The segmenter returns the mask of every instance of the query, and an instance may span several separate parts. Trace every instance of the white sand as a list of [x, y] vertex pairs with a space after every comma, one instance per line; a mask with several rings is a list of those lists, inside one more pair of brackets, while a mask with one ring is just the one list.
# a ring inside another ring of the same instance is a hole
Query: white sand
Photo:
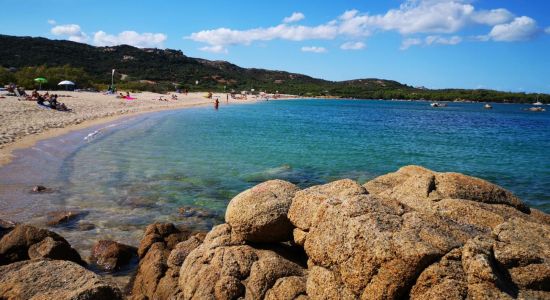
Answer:
[[[61, 112], [41, 107], [34, 101], [20, 101], [17, 97], [1, 95], [6, 97], [0, 99], [0, 165], [7, 163], [11, 160], [13, 150], [32, 146], [39, 140], [61, 135], [71, 131], [106, 122], [125, 116], [147, 112], [182, 108], [203, 105], [213, 105], [214, 100], [205, 98], [205, 93], [177, 94], [178, 100], [158, 101], [160, 95], [165, 99], [171, 99], [171, 96], [147, 92], [131, 94], [137, 100], [126, 100], [117, 98], [113, 95], [105, 95], [101, 93], [60, 91], [49, 92], [63, 96], [58, 98], [58, 102], [64, 103], [73, 111], [69, 112]], [[214, 94], [213, 98], [219, 97], [221, 106], [226, 105], [226, 94]], [[242, 103], [258, 101], [250, 96], [248, 100], [235, 100], [229, 99], [229, 103]]]

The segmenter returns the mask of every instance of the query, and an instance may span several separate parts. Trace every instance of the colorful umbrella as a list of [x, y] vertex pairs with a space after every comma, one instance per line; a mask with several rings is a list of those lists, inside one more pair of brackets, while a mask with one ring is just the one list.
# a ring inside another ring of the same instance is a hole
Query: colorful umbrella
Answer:
[[47, 79], [46, 79], [42, 77], [37, 77], [39, 78], [35, 78], [34, 81], [39, 83], [40, 87], [38, 88], [41, 89], [41, 84], [43, 83], [47, 83]]

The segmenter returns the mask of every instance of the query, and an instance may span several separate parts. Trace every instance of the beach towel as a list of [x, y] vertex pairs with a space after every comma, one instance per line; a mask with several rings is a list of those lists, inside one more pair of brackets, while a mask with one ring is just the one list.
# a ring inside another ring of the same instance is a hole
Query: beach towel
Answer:
[[132, 97], [130, 97], [126, 96], [125, 99], [128, 100], [135, 100], [138, 98]]

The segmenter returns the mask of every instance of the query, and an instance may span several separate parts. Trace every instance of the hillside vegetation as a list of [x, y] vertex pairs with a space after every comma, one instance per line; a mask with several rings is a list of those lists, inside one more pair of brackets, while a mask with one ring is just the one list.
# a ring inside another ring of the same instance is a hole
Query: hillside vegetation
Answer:
[[180, 88], [192, 91], [232, 91], [251, 90], [311, 96], [328, 96], [352, 98], [379, 99], [465, 100], [501, 102], [532, 102], [537, 100], [550, 103], [550, 95], [501, 92], [490, 90], [477, 90], [455, 89], [433, 90], [412, 87], [392, 80], [374, 79], [361, 79], [336, 82], [319, 79], [300, 74], [252, 68], [243, 68], [225, 61], [212, 61], [185, 56], [180, 50], [162, 49], [142, 49], [126, 45], [107, 47], [98, 47], [69, 41], [40, 38], [0, 35], [0, 84], [14, 82], [28, 88], [35, 88], [34, 77], [45, 77], [50, 81], [42, 87], [52, 89], [61, 80], [70, 80], [76, 82], [79, 88], [90, 88], [105, 89], [111, 80], [111, 69], [117, 69], [115, 80], [118, 88], [162, 92]]

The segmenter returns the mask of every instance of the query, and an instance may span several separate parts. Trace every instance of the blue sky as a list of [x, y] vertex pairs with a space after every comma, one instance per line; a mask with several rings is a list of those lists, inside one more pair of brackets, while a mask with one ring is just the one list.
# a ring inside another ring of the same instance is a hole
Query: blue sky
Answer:
[[372, 77], [396, 80], [410, 85], [434, 88], [488, 88], [510, 91], [543, 92], [550, 93], [550, 1], [544, 0], [355, 0], [323, 1], [304, 0], [254, 1], [126, 1], [43, 0], [39, 1], [0, 0], [4, 12], [0, 21], [0, 33], [21, 36], [40, 36], [55, 39], [68, 39], [100, 46], [125, 43], [141, 47], [152, 47], [180, 49], [188, 56], [228, 61], [244, 67], [253, 67], [291, 71], [331, 80], [341, 80]]

